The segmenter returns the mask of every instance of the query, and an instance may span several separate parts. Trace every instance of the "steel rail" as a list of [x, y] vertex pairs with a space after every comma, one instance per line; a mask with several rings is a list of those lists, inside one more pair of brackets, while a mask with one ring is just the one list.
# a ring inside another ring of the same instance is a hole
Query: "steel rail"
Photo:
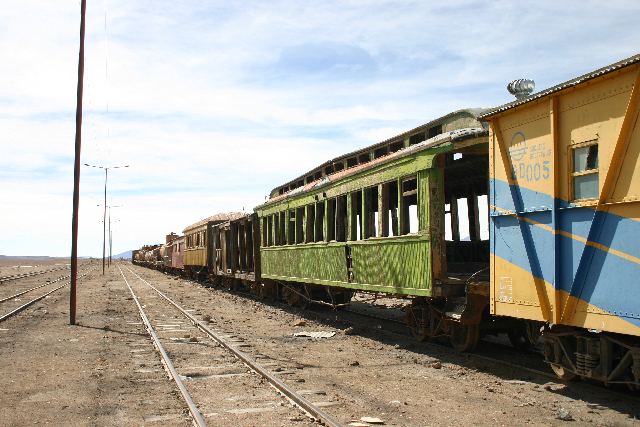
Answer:
[[253, 370], [259, 374], [291, 401], [302, 409], [313, 418], [317, 421], [321, 421], [326, 425], [336, 427], [343, 427], [339, 423], [282, 382], [276, 378], [245, 354], [230, 344], [220, 336], [199, 321], [192, 315], [183, 309], [163, 293], [137, 274], [128, 267], [125, 267], [142, 281], [153, 289], [168, 302], [181, 312], [197, 327], [219, 343], [247, 365]]
[[[38, 301], [44, 298], [58, 290], [70, 284], [70, 282], [68, 282], [46, 293], [45, 294], [30, 301], [10, 312], [0, 317], [0, 322], [1, 322], [9, 318], [23, 310]], [[92, 271], [96, 269], [97, 267], [80, 276], [80, 277], [84, 277]]]
[[24, 294], [40, 288], [46, 286], [53, 284], [71, 276], [69, 275], [65, 276], [63, 276], [53, 281], [48, 282], [42, 285], [29, 289], [5, 298], [4, 299], [0, 299], [0, 303], [2, 303], [8, 301]]
[[57, 271], [71, 268], [69, 267], [61, 267], [56, 269], [44, 270], [26, 273], [9, 276], [0, 277], [0, 283], [7, 281], [16, 280], [28, 277], [30, 277], [38, 275]]
[[140, 303], [118, 263], [118, 267], [124, 280], [127, 285], [138, 308], [142, 319], [153, 341], [156, 348], [161, 354], [165, 366], [176, 383], [188, 406], [194, 422], [201, 427], [208, 427], [197, 407], [186, 389], [170, 359], [163, 347]]

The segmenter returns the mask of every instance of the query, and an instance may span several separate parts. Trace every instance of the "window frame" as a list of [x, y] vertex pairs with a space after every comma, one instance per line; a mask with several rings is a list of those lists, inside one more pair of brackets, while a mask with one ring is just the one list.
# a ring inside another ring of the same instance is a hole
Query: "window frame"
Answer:
[[[598, 163], [598, 167], [594, 169], [591, 169], [579, 172], [575, 172], [575, 150], [586, 147], [599, 146], [599, 140], [598, 138], [570, 145], [569, 147], [569, 154], [568, 158], [569, 166], [568, 170], [569, 172], [569, 182], [570, 200], [573, 202], [587, 202], [599, 199], [600, 193], [599, 161], [600, 151], [598, 147], [598, 153], [597, 157]], [[587, 175], [598, 175], [598, 191], [595, 197], [576, 198], [575, 189], [575, 177], [589, 176]]]

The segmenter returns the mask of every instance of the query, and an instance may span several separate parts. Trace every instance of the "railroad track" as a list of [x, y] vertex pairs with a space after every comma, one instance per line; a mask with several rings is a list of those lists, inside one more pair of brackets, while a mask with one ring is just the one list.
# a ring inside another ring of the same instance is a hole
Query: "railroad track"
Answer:
[[27, 273], [6, 276], [0, 277], [0, 284], [1, 284], [7, 281], [11, 281], [26, 278], [35, 276], [43, 274], [55, 272], [57, 271], [70, 269], [70, 265], [58, 268], [46, 270], [40, 270]]
[[[199, 426], [206, 426], [205, 417], [222, 412], [223, 397], [226, 389], [234, 390], [234, 394], [259, 396], [250, 408], [224, 410], [243, 417], [243, 424], [247, 424], [246, 417], [258, 416], [256, 423], [261, 424], [259, 418], [277, 409], [279, 416], [295, 420], [302, 414], [327, 426], [341, 426], [333, 418], [277, 378], [277, 373], [268, 370], [266, 364], [259, 364], [256, 360], [265, 356], [241, 351], [239, 347], [250, 347], [232, 334], [228, 334], [223, 331], [214, 331], [211, 323], [199, 320], [188, 311], [128, 267], [126, 274], [118, 263], [121, 274], [131, 293], [146, 327], [169, 375], [176, 383], [189, 409], [193, 422]], [[155, 306], [158, 295], [168, 307], [184, 319], [179, 322], [174, 314], [169, 323], [164, 309]], [[212, 401], [209, 387], [215, 387], [217, 394]], [[277, 394], [265, 389], [265, 384], [277, 389]], [[223, 362], [215, 366], [208, 366], [213, 359]], [[137, 277], [138, 281], [130, 281], [126, 275]], [[233, 380], [239, 376], [243, 384]], [[262, 403], [262, 407], [254, 407], [258, 403]], [[227, 396], [226, 400], [235, 398]]]
[[[627, 390], [621, 387], [617, 389], [578, 380], [569, 381], [561, 379], [544, 364], [542, 355], [537, 350], [518, 350], [509, 345], [492, 342], [487, 344], [483, 350], [482, 345], [472, 353], [464, 353], [467, 357], [488, 362], [501, 367], [509, 367], [513, 369], [546, 378], [553, 382], [570, 387], [584, 388], [595, 391], [640, 402], [640, 397], [636, 391]], [[348, 319], [341, 311], [332, 311], [330, 315], [326, 311], [326, 307], [317, 309], [312, 305], [305, 310], [328, 323], [338, 321], [370, 332], [412, 341], [413, 345], [420, 349], [435, 348], [441, 351], [448, 352], [453, 356], [459, 354], [447, 344], [441, 344], [436, 341], [420, 342], [414, 341], [405, 323], [387, 316], [382, 316], [355, 310], [345, 307], [344, 312], [366, 319], [373, 319], [377, 323], [355, 321], [354, 319]], [[226, 291], [237, 296], [266, 304], [290, 311], [296, 309], [286, 303], [275, 301], [267, 301], [241, 291], [224, 289]], [[527, 359], [527, 363], [514, 363], [507, 360], [515, 357], [523, 359]], [[206, 284], [188, 279], [183, 280], [199, 286], [207, 287]], [[396, 327], [380, 327], [380, 323], [388, 326], [392, 324]], [[499, 353], [497, 357], [491, 354]]]
[[[70, 284], [70, 281], [54, 288], [43, 294], [20, 305], [14, 304], [23, 302], [18, 298], [25, 294], [45, 287], [49, 287], [71, 276], [64, 276], [55, 280], [46, 282], [46, 283], [20, 292], [4, 298], [0, 300], [0, 304], [3, 308], [13, 304], [13, 307], [10, 307], [8, 312], [0, 316], [0, 322], [4, 321], [13, 316], [19, 313], [36, 302], [41, 300]], [[96, 267], [89, 269], [84, 269], [85, 273], [76, 277], [80, 279], [96, 269], [98, 268]]]

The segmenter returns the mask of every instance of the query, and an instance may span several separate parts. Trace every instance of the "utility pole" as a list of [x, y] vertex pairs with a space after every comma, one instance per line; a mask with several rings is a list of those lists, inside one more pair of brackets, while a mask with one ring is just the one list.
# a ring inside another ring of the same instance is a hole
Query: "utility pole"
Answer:
[[78, 229], [79, 194], [80, 172], [81, 140], [82, 112], [83, 86], [84, 54], [85, 20], [86, 4], [86, 0], [81, 0], [81, 14], [80, 37], [77, 95], [76, 126], [75, 147], [74, 178], [73, 212], [72, 217], [72, 241], [71, 266], [70, 299], [70, 325], [76, 325], [76, 295], [77, 273], [77, 251]]

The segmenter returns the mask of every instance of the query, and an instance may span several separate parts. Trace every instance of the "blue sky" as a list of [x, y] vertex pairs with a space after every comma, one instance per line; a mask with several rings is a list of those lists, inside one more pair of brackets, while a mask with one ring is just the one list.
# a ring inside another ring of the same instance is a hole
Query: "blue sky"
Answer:
[[[497, 106], [513, 100], [505, 85], [515, 78], [533, 78], [539, 91], [640, 52], [640, 3], [636, 1], [542, 1], [525, 3], [512, 1], [335, 1], [311, 2], [289, 1], [146, 1], [88, 0], [82, 162], [102, 166], [131, 166], [110, 171], [107, 204], [122, 207], [112, 209], [114, 254], [159, 241], [169, 232], [181, 232], [187, 225], [222, 211], [252, 210], [275, 187], [329, 159], [388, 138], [460, 108]], [[79, 21], [79, 1], [4, 1], [0, 13], [0, 234], [0, 254], [69, 256], [70, 249]], [[104, 171], [83, 166], [81, 180], [79, 254], [101, 256], [104, 191]]]

